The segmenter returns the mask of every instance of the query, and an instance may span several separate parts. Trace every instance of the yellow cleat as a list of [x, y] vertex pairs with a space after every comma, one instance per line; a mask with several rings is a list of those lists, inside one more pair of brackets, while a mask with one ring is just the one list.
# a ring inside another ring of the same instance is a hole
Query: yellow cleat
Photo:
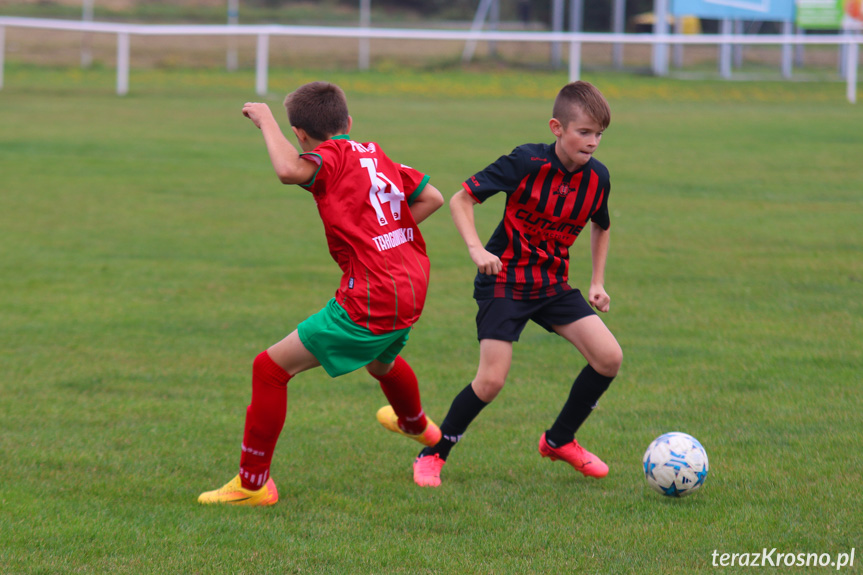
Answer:
[[426, 415], [427, 425], [421, 434], [411, 434], [407, 433], [400, 428], [398, 424], [398, 418], [391, 406], [387, 405], [378, 410], [377, 415], [377, 419], [382, 426], [391, 431], [415, 440], [428, 447], [432, 447], [440, 441], [441, 437], [441, 432], [438, 426]]
[[254, 506], [265, 506], [275, 504], [278, 500], [278, 493], [274, 482], [271, 477], [262, 488], [254, 491], [243, 488], [238, 474], [229, 482], [217, 490], [202, 493], [198, 498], [198, 502], [202, 504], [224, 504]]

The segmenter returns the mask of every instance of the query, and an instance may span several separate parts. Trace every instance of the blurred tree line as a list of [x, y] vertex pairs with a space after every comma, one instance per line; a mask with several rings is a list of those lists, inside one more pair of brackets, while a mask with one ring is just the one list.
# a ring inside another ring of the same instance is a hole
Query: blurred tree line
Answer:
[[[409, 11], [420, 17], [437, 20], [472, 20], [481, 0], [371, 0], [373, 10]], [[553, 0], [499, 0], [501, 21], [514, 21], [529, 25], [551, 26]], [[584, 31], [610, 31], [613, 0], [584, 0]], [[627, 20], [633, 15], [651, 11], [653, 7], [653, 0], [626, 0], [626, 16]], [[241, 0], [245, 4], [255, 4], [269, 8], [276, 8], [292, 4], [308, 3], [308, 0]], [[324, 10], [328, 6], [358, 7], [360, 0], [320, 0], [316, 3]], [[565, 7], [565, 23], [569, 21], [570, 0], [563, 0]]]

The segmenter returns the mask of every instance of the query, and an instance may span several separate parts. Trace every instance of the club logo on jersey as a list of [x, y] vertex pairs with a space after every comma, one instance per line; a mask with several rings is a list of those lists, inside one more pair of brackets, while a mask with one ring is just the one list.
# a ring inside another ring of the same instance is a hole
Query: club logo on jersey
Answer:
[[553, 193], [562, 197], [566, 197], [572, 190], [567, 183], [561, 183], [557, 190]]
[[348, 283], [348, 287], [349, 289], [353, 289], [354, 287], [355, 281], [353, 277], [350, 277]]

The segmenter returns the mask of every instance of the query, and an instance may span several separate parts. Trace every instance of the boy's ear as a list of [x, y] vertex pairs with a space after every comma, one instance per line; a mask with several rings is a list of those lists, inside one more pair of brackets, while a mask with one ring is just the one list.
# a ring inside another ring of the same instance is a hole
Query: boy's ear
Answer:
[[304, 129], [293, 126], [291, 128], [297, 138], [298, 142], [302, 143], [308, 141], [309, 137]]
[[347, 124], [347, 133], [349, 134], [351, 132], [353, 120], [351, 116], [349, 114]]
[[561, 137], [563, 133], [563, 127], [560, 121], [554, 117], [549, 120], [549, 126], [551, 131], [555, 137]]

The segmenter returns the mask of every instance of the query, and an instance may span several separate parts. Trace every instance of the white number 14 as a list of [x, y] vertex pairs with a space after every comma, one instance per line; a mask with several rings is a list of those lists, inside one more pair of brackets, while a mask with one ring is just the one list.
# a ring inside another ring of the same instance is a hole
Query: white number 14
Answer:
[[375, 210], [379, 225], [385, 226], [388, 222], [381, 205], [388, 202], [394, 221], [400, 220], [402, 202], [405, 198], [404, 193], [384, 174], [377, 171], [377, 163], [375, 159], [369, 158], [361, 158], [360, 163], [367, 171], [371, 182], [369, 193], [371, 203]]

